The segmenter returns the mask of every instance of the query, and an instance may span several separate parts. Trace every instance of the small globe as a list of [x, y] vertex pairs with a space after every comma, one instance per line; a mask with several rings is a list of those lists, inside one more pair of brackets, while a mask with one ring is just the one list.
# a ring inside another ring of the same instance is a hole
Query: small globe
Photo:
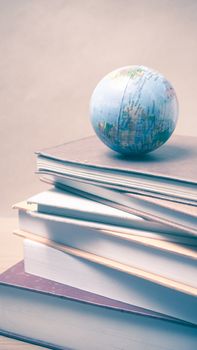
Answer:
[[126, 66], [118, 69], [108, 74], [98, 83], [92, 95], [90, 105], [90, 111], [92, 124], [97, 135], [106, 145], [115, 151], [125, 154], [142, 154], [150, 152], [156, 149], [166, 142], [174, 131], [178, 116], [178, 103], [174, 89], [168, 80], [161, 74], [153, 70], [143, 66]]

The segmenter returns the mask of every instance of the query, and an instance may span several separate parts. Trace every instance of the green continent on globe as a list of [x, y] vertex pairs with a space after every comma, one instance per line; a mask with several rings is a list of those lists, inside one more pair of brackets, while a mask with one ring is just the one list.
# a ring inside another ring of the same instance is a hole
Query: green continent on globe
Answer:
[[178, 116], [178, 104], [175, 92], [171, 84], [159, 73], [153, 70], [143, 66], [130, 66], [118, 69], [110, 73], [103, 78], [96, 87], [91, 98], [90, 110], [92, 123], [96, 133], [105, 144], [115, 151], [125, 154], [140, 154], [151, 152], [166, 142], [173, 132], [175, 128]]

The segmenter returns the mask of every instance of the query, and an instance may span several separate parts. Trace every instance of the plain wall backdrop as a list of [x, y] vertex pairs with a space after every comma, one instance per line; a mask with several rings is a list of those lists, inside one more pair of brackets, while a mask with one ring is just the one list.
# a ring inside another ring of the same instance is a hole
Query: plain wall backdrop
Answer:
[[93, 134], [89, 119], [89, 101], [92, 91], [99, 80], [110, 71], [119, 67], [132, 64], [143, 64], [161, 72], [171, 81], [177, 93], [180, 109], [179, 121], [175, 133], [197, 136], [197, 105], [196, 82], [197, 60], [197, 0], [192, 0], [99, 0], [95, 1], [81, 0], [0, 0], [0, 151], [1, 177], [0, 181], [1, 191], [1, 215], [12, 215], [11, 205], [45, 188], [34, 174], [35, 166], [34, 151], [43, 148]]

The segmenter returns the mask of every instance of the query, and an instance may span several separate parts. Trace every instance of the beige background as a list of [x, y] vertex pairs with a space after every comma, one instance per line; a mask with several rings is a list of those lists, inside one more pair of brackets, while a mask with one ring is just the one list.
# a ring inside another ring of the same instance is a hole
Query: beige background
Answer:
[[93, 132], [89, 123], [88, 106], [92, 90], [100, 79], [108, 72], [118, 67], [130, 64], [143, 64], [161, 71], [172, 83], [176, 89], [180, 104], [180, 117], [176, 132], [180, 134], [197, 135], [197, 105], [196, 82], [197, 60], [197, 0], [147, 0], [142, 1], [114, 0], [85, 1], [65, 0], [0, 0], [0, 141], [1, 177], [0, 181], [1, 207], [1, 215], [7, 216], [14, 215], [11, 210], [12, 203], [23, 199], [44, 188], [34, 174], [35, 162], [33, 152], [38, 149], [92, 134]]
[[[89, 121], [88, 106], [92, 90], [100, 79], [108, 72], [118, 67], [131, 64], [143, 64], [159, 70], [170, 80], [176, 89], [180, 105], [180, 116], [176, 133], [197, 136], [197, 105], [196, 82], [197, 60], [197, 0], [92, 0], [0, 0], [0, 165], [0, 217], [0, 272], [23, 257], [22, 242], [11, 234], [17, 223], [16, 215], [11, 209], [11, 204], [24, 199], [45, 187], [34, 175], [35, 159], [33, 154], [35, 150], [93, 134]], [[35, 347], [1, 337], [0, 342], [0, 350], [20, 349], [35, 349]]]

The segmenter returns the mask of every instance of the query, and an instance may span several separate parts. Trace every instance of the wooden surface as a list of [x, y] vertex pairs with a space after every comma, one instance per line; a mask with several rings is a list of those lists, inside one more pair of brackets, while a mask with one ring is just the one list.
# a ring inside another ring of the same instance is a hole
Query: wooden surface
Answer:
[[[23, 248], [22, 239], [13, 235], [12, 232], [17, 226], [17, 217], [13, 218], [0, 218], [0, 274], [12, 265], [19, 261], [23, 259]], [[37, 350], [46, 349], [46, 348], [33, 345], [5, 337], [0, 336], [0, 350]]]

